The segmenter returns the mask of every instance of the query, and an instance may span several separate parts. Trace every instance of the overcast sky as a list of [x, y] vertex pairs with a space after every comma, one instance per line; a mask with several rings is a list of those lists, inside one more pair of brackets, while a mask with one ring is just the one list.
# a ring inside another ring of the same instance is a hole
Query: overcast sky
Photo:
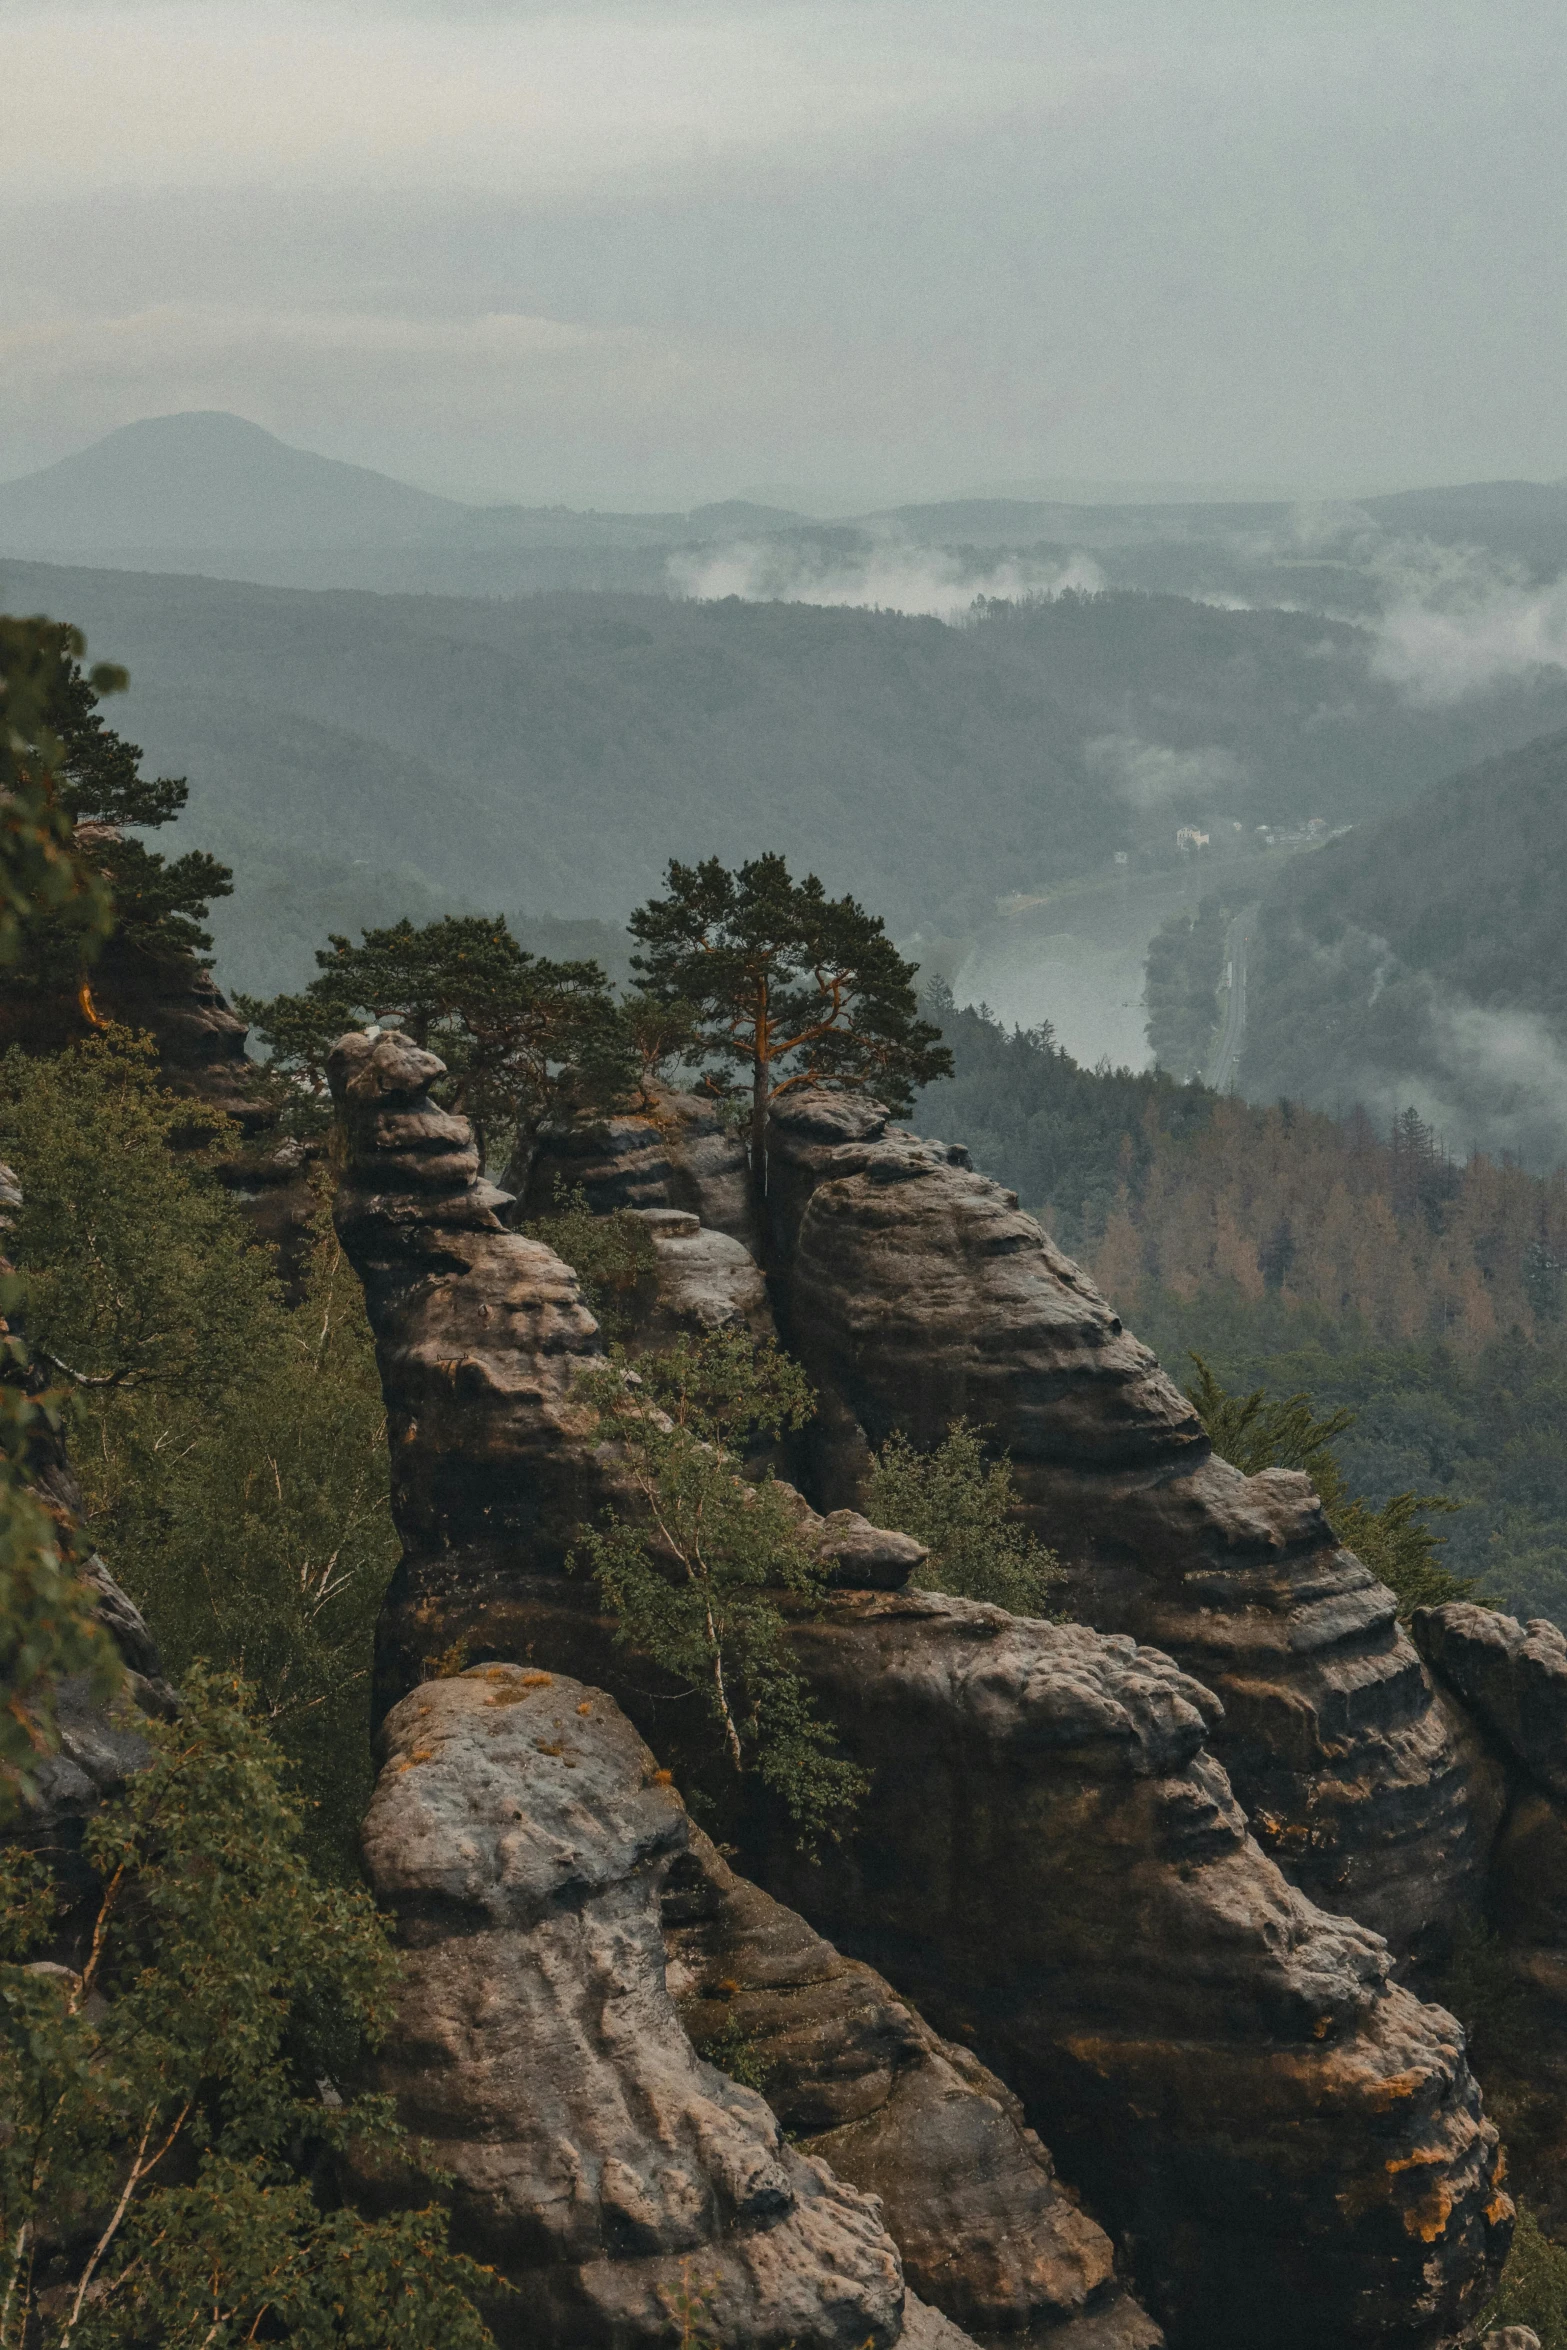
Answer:
[[1498, 0], [1084, 0], [605, 0], [548, 8], [517, 0], [3, 1], [4, 124], [0, 142], [0, 477], [26, 471], [137, 417], [191, 407], [231, 408], [298, 443], [460, 495], [644, 506], [768, 490], [825, 506], [1043, 482], [1185, 482], [1325, 491], [1567, 471], [1566, 9]]

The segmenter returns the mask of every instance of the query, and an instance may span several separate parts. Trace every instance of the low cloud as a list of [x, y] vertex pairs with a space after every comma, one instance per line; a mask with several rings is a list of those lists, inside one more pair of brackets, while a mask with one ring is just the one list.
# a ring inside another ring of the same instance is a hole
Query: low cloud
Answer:
[[1430, 705], [1446, 703], [1541, 667], [1567, 668], [1567, 575], [1539, 589], [1493, 580], [1487, 587], [1475, 582], [1467, 595], [1397, 602], [1377, 623], [1373, 670], [1400, 688], [1411, 700]]
[[1107, 779], [1123, 798], [1136, 808], [1147, 810], [1219, 791], [1227, 795], [1248, 783], [1247, 772], [1231, 752], [1217, 745], [1182, 751], [1142, 740], [1127, 733], [1097, 737], [1085, 744], [1085, 756], [1090, 767]]
[[1071, 590], [1095, 593], [1105, 585], [1102, 572], [1090, 558], [1073, 554], [1065, 563], [1044, 563], [1017, 556], [982, 564], [953, 551], [894, 541], [880, 541], [860, 552], [765, 541], [738, 541], [718, 549], [698, 549], [672, 556], [666, 568], [670, 586], [678, 595], [703, 600], [779, 601], [891, 610], [953, 622], [967, 614], [977, 599], [1051, 596]]

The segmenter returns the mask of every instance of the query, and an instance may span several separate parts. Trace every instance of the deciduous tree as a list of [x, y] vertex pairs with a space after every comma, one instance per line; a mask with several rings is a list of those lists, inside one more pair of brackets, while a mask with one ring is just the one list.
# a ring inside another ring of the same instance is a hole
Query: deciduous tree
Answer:
[[582, 1529], [580, 1556], [617, 1621], [617, 1638], [645, 1655], [702, 1700], [732, 1773], [753, 1772], [783, 1798], [804, 1843], [830, 1832], [864, 1786], [858, 1769], [832, 1754], [833, 1737], [791, 1664], [777, 1593], [788, 1592], [808, 1605], [822, 1594], [828, 1570], [800, 1537], [798, 1501], [769, 1476], [748, 1483], [731, 1449], [750, 1434], [774, 1435], [809, 1418], [813, 1400], [803, 1372], [770, 1345], [758, 1349], [746, 1333], [719, 1332], [637, 1360], [634, 1371], [618, 1356], [580, 1376], [574, 1394], [597, 1415], [602, 1438], [616, 1444], [637, 1505], [635, 1516], [610, 1512], [601, 1526]]

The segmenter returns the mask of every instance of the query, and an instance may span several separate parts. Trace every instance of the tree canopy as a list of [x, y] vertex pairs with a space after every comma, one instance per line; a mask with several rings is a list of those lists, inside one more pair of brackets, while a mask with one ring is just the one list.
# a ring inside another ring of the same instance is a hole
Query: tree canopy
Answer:
[[769, 852], [730, 871], [714, 857], [692, 867], [673, 860], [667, 868], [668, 893], [639, 907], [627, 925], [644, 950], [631, 958], [648, 994], [689, 1008], [688, 1058], [707, 1065], [710, 1087], [747, 1101], [753, 1178], [765, 1188], [766, 1120], [773, 1104], [792, 1090], [813, 1084], [871, 1092], [895, 1111], [909, 1108], [915, 1088], [952, 1073], [938, 1027], [920, 1017], [914, 989], [917, 968], [899, 956], [881, 921], [849, 896], [831, 900], [815, 873], [796, 882], [781, 855]]
[[[140, 772], [141, 750], [108, 727], [98, 711], [102, 696], [123, 684], [123, 673], [112, 669], [83, 670], [79, 633], [46, 623], [32, 687], [49, 742], [51, 804], [58, 827], [90, 889], [94, 885], [112, 900], [115, 953], [139, 955], [205, 955], [213, 944], [205, 925], [210, 900], [232, 894], [231, 870], [205, 851], [190, 851], [172, 860], [126, 832], [161, 828], [181, 814], [189, 788], [180, 778], [145, 779]], [[79, 989], [102, 937], [99, 927], [82, 924], [79, 894], [40, 903], [32, 923], [25, 968], [6, 984], [32, 993]]]
[[1450, 1513], [1460, 1505], [1444, 1497], [1404, 1492], [1393, 1495], [1378, 1509], [1350, 1493], [1332, 1447], [1355, 1424], [1356, 1412], [1341, 1406], [1319, 1418], [1307, 1392], [1272, 1399], [1261, 1387], [1242, 1397], [1226, 1390], [1201, 1355], [1192, 1354], [1197, 1376], [1187, 1391], [1218, 1454], [1249, 1475], [1270, 1467], [1296, 1468], [1310, 1475], [1336, 1538], [1353, 1551], [1396, 1596], [1400, 1618], [1407, 1618], [1414, 1608], [1472, 1597], [1475, 1582], [1451, 1574], [1437, 1558], [1443, 1541], [1425, 1521], [1430, 1513]]
[[40, 929], [57, 922], [75, 938], [83, 959], [95, 952], [112, 925], [113, 901], [106, 875], [82, 855], [74, 838], [75, 809], [68, 802], [64, 774], [70, 754], [62, 733], [64, 679], [74, 674], [94, 697], [125, 688], [125, 671], [102, 663], [84, 677], [79, 667], [86, 643], [78, 630], [47, 619], [0, 615], [0, 965], [16, 965], [26, 944], [30, 962], [38, 950]]
[[367, 1893], [318, 1884], [299, 1852], [300, 1808], [284, 1787], [281, 1758], [246, 1710], [242, 1686], [193, 1674], [177, 1722], [137, 1721], [151, 1759], [87, 1824], [85, 1850], [99, 1889], [96, 1915], [74, 1965], [26, 1963], [55, 1938], [54, 1896], [45, 1863], [15, 1850], [0, 1853], [0, 2316], [0, 2350], [202, 2350], [202, 2345], [284, 2339], [324, 2350], [484, 2350], [491, 2340], [471, 2297], [498, 2295], [499, 2279], [446, 2249], [446, 2214], [437, 2207], [366, 2220], [318, 2191], [341, 2156], [396, 2161], [406, 2144], [385, 2099], [353, 2095], [349, 2068], [391, 2026], [395, 1956]]
[[608, 1105], [631, 1090], [637, 1058], [603, 969], [592, 960], [557, 961], [520, 947], [503, 917], [448, 916], [417, 929], [409, 920], [364, 932], [358, 944], [338, 934], [316, 956], [320, 975], [301, 993], [260, 1001], [237, 999], [272, 1055], [272, 1065], [323, 1118], [329, 1116], [324, 1062], [344, 1029], [371, 1021], [402, 1030], [447, 1062], [448, 1076], [440, 1091], [449, 1107], [473, 1120], [482, 1155], [505, 1150], [516, 1130]]

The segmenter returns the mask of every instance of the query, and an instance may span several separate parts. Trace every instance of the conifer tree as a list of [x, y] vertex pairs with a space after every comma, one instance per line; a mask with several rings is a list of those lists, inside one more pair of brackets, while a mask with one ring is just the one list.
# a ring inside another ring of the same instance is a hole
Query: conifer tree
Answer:
[[767, 1118], [772, 1105], [794, 1089], [817, 1084], [871, 1093], [896, 1112], [909, 1109], [914, 1089], [953, 1072], [938, 1027], [920, 1017], [914, 987], [918, 968], [900, 958], [879, 917], [872, 916], [852, 897], [829, 899], [817, 875], [795, 881], [781, 855], [766, 853], [730, 872], [714, 857], [692, 867], [673, 860], [667, 870], [667, 894], [638, 908], [627, 925], [644, 950], [631, 958], [648, 994], [690, 1009], [692, 1061], [708, 1064], [708, 1087], [744, 1104], [753, 1180], [765, 1196]]
[[324, 1068], [329, 1052], [345, 1029], [368, 1021], [402, 1030], [448, 1064], [440, 1095], [448, 1107], [472, 1119], [483, 1158], [547, 1119], [605, 1107], [631, 1091], [638, 1059], [603, 969], [592, 960], [554, 961], [519, 947], [503, 916], [448, 916], [417, 929], [409, 920], [363, 933], [358, 943], [335, 933], [316, 957], [320, 975], [301, 993], [267, 1000], [236, 999], [271, 1052], [273, 1069], [289, 1080], [295, 1106], [330, 1117]]

